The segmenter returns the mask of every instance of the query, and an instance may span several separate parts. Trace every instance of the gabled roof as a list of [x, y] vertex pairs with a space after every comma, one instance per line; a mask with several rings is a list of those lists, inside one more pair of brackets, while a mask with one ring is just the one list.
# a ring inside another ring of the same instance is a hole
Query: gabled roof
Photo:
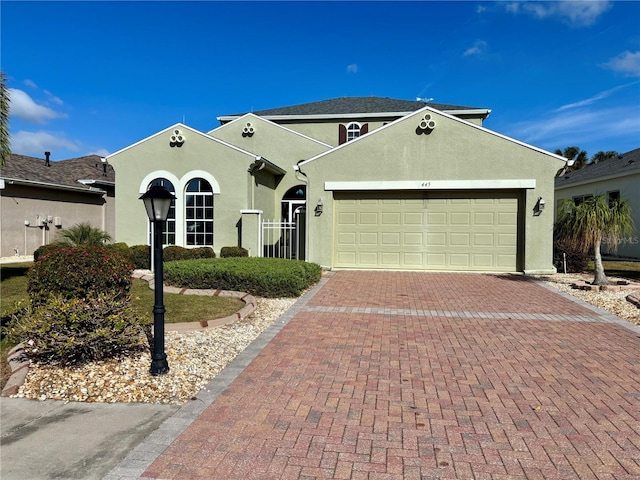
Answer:
[[[427, 103], [420, 101], [413, 101], [371, 96], [372, 97], [344, 97], [252, 112], [253, 114], [271, 119], [298, 118], [346, 118], [356, 116], [382, 117], [395, 116], [402, 116], [428, 106], [441, 111], [454, 114], [460, 114], [464, 113], [482, 115], [486, 118], [490, 114], [490, 109], [435, 103]], [[220, 122], [225, 123], [245, 114], [246, 113], [217, 117]]]
[[579, 183], [589, 183], [607, 178], [624, 176], [636, 173], [640, 173], [640, 147], [614, 158], [606, 160], [593, 164], [588, 164], [584, 167], [578, 170], [568, 173], [555, 179], [555, 186], [558, 188]]
[[12, 154], [6, 162], [0, 171], [0, 177], [7, 182], [38, 185], [50, 188], [60, 188], [78, 190], [90, 192], [103, 193], [102, 190], [93, 186], [115, 186], [115, 173], [112, 166], [103, 162], [101, 156], [93, 155], [58, 161], [50, 161], [48, 167], [45, 159], [15, 154]]

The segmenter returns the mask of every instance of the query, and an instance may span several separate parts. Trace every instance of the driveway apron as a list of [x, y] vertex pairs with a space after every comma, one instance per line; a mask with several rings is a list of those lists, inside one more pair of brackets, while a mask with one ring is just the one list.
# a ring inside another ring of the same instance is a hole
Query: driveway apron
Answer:
[[557, 293], [535, 281], [519, 275], [499, 275], [339, 271], [331, 277], [237, 377], [148, 467], [142, 477], [170, 479], [322, 479], [640, 479], [640, 337], [636, 328], [626, 328], [617, 319]]

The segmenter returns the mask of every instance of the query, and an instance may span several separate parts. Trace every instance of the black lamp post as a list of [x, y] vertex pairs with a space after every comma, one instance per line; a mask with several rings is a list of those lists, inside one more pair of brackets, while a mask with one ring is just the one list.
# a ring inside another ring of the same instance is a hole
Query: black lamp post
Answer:
[[155, 376], [166, 374], [169, 370], [165, 349], [164, 334], [164, 319], [165, 309], [163, 299], [163, 250], [162, 245], [163, 225], [168, 216], [173, 196], [166, 188], [155, 184], [139, 198], [144, 202], [148, 217], [153, 226], [154, 270], [154, 282], [155, 302], [153, 310], [154, 318], [154, 343], [150, 373]]

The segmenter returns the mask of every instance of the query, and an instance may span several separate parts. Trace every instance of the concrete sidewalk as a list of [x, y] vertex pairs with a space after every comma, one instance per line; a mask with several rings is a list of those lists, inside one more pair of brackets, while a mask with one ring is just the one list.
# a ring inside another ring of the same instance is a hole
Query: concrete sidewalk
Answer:
[[179, 406], [171, 405], [83, 403], [47, 400], [42, 402], [18, 398], [3, 397], [0, 401], [1, 418], [0, 473], [1, 480], [76, 479], [101, 479], [137, 445], [157, 429], [159, 425], [178, 410]]

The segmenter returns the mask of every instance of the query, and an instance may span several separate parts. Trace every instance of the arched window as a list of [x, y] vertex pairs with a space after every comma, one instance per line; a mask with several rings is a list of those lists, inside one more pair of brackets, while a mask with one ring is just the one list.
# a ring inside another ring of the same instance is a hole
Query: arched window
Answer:
[[[147, 190], [153, 186], [161, 186], [165, 188], [173, 194], [174, 198], [171, 202], [170, 210], [166, 221], [163, 227], [163, 245], [176, 245], [176, 228], [175, 195], [175, 189], [173, 183], [164, 178], [156, 178], [148, 185]], [[151, 244], [151, 228], [149, 224], [149, 244]]]
[[347, 126], [347, 142], [359, 137], [361, 133], [360, 129], [360, 125], [357, 123], [352, 123]]
[[210, 183], [202, 178], [195, 178], [187, 183], [185, 195], [185, 216], [186, 246], [213, 246], [214, 238], [214, 214], [213, 191]]
[[298, 209], [306, 204], [306, 185], [298, 185], [291, 188], [284, 194], [281, 204], [281, 211], [282, 221], [287, 222], [293, 222], [295, 213]]

